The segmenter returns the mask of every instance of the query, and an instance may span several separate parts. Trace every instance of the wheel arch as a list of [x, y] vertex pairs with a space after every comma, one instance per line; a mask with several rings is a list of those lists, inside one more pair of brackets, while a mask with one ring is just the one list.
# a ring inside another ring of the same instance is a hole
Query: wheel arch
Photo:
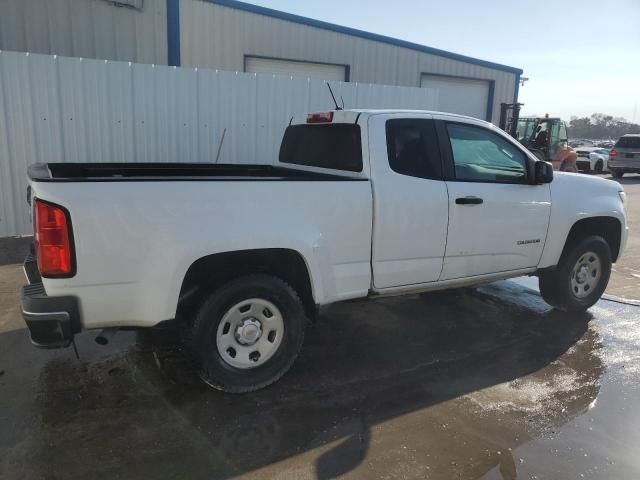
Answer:
[[572, 226], [566, 238], [562, 252], [559, 261], [565, 256], [571, 247], [587, 236], [596, 235], [603, 237], [609, 245], [611, 250], [612, 261], [614, 264], [619, 257], [622, 238], [622, 224], [618, 218], [610, 216], [595, 216], [581, 219], [575, 222]]
[[176, 318], [181, 319], [187, 319], [192, 317], [191, 313], [199, 306], [206, 295], [216, 288], [232, 280], [242, 276], [261, 273], [275, 276], [289, 284], [298, 294], [303, 303], [306, 314], [311, 318], [315, 317], [316, 305], [311, 270], [303, 255], [295, 250], [283, 248], [266, 248], [260, 249], [239, 250], [212, 254], [197, 259], [190, 265], [185, 274], [181, 285]]

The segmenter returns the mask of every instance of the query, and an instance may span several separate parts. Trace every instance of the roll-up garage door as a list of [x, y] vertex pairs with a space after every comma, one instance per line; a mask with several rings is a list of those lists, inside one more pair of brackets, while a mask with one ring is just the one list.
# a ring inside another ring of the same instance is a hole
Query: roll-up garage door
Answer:
[[347, 67], [343, 65], [326, 64], [309, 62], [274, 59], [247, 56], [245, 59], [245, 71], [253, 73], [271, 73], [304, 76], [323, 80], [338, 81], [347, 81]]
[[486, 120], [488, 115], [487, 111], [490, 92], [490, 82], [485, 80], [479, 80], [462, 78], [458, 77], [423, 74], [421, 80], [421, 87], [434, 88], [438, 90], [438, 110], [453, 113], [462, 114]]

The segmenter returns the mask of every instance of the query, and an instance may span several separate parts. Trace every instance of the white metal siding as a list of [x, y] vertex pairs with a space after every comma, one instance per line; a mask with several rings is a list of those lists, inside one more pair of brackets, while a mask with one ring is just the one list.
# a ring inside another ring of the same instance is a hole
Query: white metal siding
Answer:
[[513, 102], [516, 75], [512, 73], [371, 40], [218, 5], [200, 0], [180, 0], [181, 59], [183, 65], [242, 71], [245, 54], [315, 62], [324, 62], [350, 66], [350, 80], [356, 82], [419, 87], [423, 73], [475, 78], [495, 81], [492, 122], [497, 123], [499, 118], [500, 102]]
[[[190, 68], [179, 68], [9, 52], [0, 52], [0, 237], [28, 233], [31, 229], [25, 194], [27, 166], [36, 162], [214, 162], [221, 137], [226, 130], [220, 163], [275, 163], [277, 159], [281, 137], [292, 116], [312, 111], [327, 110], [333, 105], [324, 81], [297, 77], [242, 73]], [[437, 92], [427, 89], [351, 83], [332, 82], [335, 94], [343, 97], [346, 105], [353, 108], [411, 108], [434, 109], [437, 104]]]
[[485, 80], [477, 80], [443, 76], [423, 75], [421, 85], [423, 87], [438, 89], [440, 93], [440, 99], [438, 108], [448, 112], [472, 116], [484, 120], [487, 118], [487, 108], [489, 96], [490, 86], [489, 82]]
[[252, 73], [271, 73], [289, 75], [305, 76], [305, 77], [331, 81], [346, 81], [346, 67], [337, 65], [313, 63], [309, 62], [297, 62], [275, 59], [268, 59], [256, 57], [247, 57], [245, 61], [245, 71]]
[[[186, 66], [243, 71], [245, 54], [350, 66], [350, 81], [405, 86], [419, 86], [421, 75], [427, 73], [495, 80], [495, 85], [492, 120], [497, 123], [501, 102], [511, 102], [514, 94], [515, 74], [402, 47], [222, 6], [199, 0], [180, 0], [180, 27], [182, 64]], [[166, 0], [144, 0], [142, 10], [117, 6], [106, 0], [0, 0], [0, 50], [23, 51], [79, 57], [127, 61], [167, 65], [167, 21]]]
[[80, 57], [162, 64], [167, 64], [167, 27], [166, 0], [144, 0], [141, 9], [114, 6], [112, 2], [101, 0], [0, 0], [0, 50], [6, 50]]

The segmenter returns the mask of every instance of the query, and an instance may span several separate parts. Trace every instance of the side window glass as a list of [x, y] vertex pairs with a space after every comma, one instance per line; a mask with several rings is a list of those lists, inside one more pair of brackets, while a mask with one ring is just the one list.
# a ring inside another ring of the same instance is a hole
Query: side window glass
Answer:
[[552, 126], [551, 131], [551, 138], [550, 145], [557, 145], [560, 141], [561, 137], [560, 130], [560, 124], [555, 122]]
[[560, 128], [560, 141], [568, 141], [568, 135], [566, 125], [562, 121]]
[[431, 179], [440, 179], [442, 174], [440, 157], [434, 121], [426, 119], [396, 119], [387, 121], [386, 126], [387, 149], [390, 168], [395, 172], [403, 175]]
[[451, 123], [447, 125], [455, 169], [455, 176], [457, 180], [475, 181], [484, 182], [527, 183], [526, 164], [526, 157], [518, 148], [498, 135], [484, 128], [466, 125]]

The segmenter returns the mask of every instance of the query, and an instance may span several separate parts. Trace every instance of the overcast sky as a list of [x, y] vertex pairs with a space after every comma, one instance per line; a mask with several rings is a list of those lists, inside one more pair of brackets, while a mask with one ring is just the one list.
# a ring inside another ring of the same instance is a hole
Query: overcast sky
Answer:
[[525, 103], [524, 113], [535, 114], [549, 113], [568, 119], [573, 115], [582, 116], [600, 112], [640, 122], [640, 0], [518, 0], [393, 0], [246, 0], [251, 3], [414, 42], [523, 69], [530, 81], [520, 89], [520, 101]]

